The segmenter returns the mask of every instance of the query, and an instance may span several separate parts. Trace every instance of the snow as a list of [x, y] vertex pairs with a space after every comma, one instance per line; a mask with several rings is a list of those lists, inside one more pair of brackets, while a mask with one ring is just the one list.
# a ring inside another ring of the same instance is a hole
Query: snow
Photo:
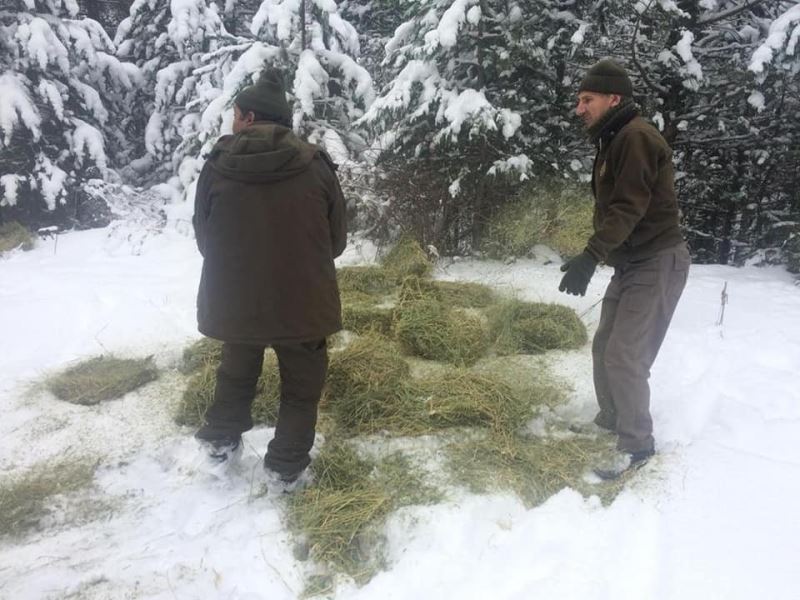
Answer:
[[9, 146], [15, 128], [20, 121], [31, 133], [34, 140], [38, 140], [41, 134], [40, 130], [41, 118], [27, 91], [27, 79], [22, 75], [5, 72], [0, 77], [0, 131], [2, 131], [2, 145]]
[[[43, 239], [32, 252], [15, 251], [0, 258], [3, 309], [0, 313], [0, 472], [7, 475], [75, 451], [103, 459], [96, 478], [96, 495], [115, 498], [113, 510], [105, 519], [71, 527], [63, 523], [20, 540], [0, 539], [3, 598], [161, 599], [221, 597], [241, 600], [298, 598], [307, 567], [293, 558], [293, 539], [282, 522], [283, 499], [261, 493], [260, 460], [272, 431], [263, 427], [247, 434], [242, 464], [224, 477], [201, 468], [190, 430], [176, 427], [169, 416], [182, 388], [174, 367], [185, 344], [196, 338], [194, 302], [201, 261], [192, 239], [172, 231], [150, 235], [134, 249], [124, 230], [112, 227]], [[387, 522], [388, 567], [362, 588], [340, 581], [335, 599], [514, 598], [708, 600], [795, 599], [800, 559], [800, 389], [796, 384], [800, 353], [800, 292], [783, 268], [695, 266], [651, 377], [658, 455], [608, 508], [567, 488], [534, 510], [507, 494], [478, 496], [456, 491], [441, 505], [401, 509]], [[436, 278], [481, 281], [531, 300], [560, 302], [577, 310], [592, 331], [597, 326], [599, 301], [611, 270], [600, 267], [583, 299], [557, 293], [560, 260], [552, 251], [537, 246], [536, 257], [508, 264], [470, 259], [441, 259]], [[36, 385], [46, 374], [103, 351], [126, 356], [153, 355], [166, 374], [136, 393], [93, 408], [61, 403]], [[578, 351], [547, 354], [547, 363], [575, 387], [568, 403], [558, 410], [564, 418], [584, 423], [594, 415], [589, 344]], [[356, 264], [375, 259], [374, 245], [353, 242], [338, 263]], [[729, 298], [722, 325], [717, 325], [722, 286], [727, 282]]]
[[444, 12], [437, 27], [438, 41], [443, 47], [448, 48], [455, 46], [458, 36], [458, 32], [460, 27], [466, 19], [466, 12], [469, 6], [475, 4], [477, 0], [454, 0], [450, 7]]
[[674, 47], [686, 66], [681, 70], [683, 74], [688, 75], [688, 78], [684, 80], [684, 86], [695, 91], [698, 87], [699, 83], [703, 78], [702, 68], [698, 61], [694, 58], [691, 47], [694, 40], [694, 34], [687, 30], [683, 30], [681, 39]]
[[[763, 73], [765, 66], [771, 62], [775, 54], [787, 41], [788, 30], [794, 24], [800, 21], [800, 4], [794, 4], [770, 25], [767, 39], [754, 51], [748, 69], [757, 74]], [[800, 33], [800, 22], [794, 28], [787, 45], [786, 51], [787, 55], [793, 55]]]

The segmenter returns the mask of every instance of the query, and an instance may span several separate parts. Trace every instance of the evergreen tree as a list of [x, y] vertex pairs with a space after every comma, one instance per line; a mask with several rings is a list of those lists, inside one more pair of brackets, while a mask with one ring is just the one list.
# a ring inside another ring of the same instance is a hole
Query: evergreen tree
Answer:
[[72, 0], [1, 0], [0, 5], [0, 162], [0, 221], [16, 219], [33, 226], [68, 221], [75, 209], [77, 191], [85, 180], [93, 177], [114, 178], [112, 168], [120, 158], [126, 158], [128, 149], [123, 132], [127, 124], [129, 94], [140, 82], [138, 68], [115, 58], [115, 46], [99, 24], [91, 19], [77, 18], [78, 5]]
[[[582, 25], [574, 14], [560, 11], [556, 2], [500, 2], [492, 0], [415, 0], [409, 4], [410, 19], [399, 26], [387, 45], [383, 67], [396, 73], [362, 120], [372, 126], [377, 138], [378, 163], [385, 171], [385, 188], [397, 198], [392, 216], [414, 215], [412, 226], [419, 237], [441, 246], [444, 251], [463, 251], [475, 244], [490, 213], [510, 196], [513, 189], [528, 177], [570, 173], [581, 167], [567, 146], [574, 146], [575, 134], [566, 118], [571, 100], [566, 77], [566, 62]], [[408, 181], [407, 169], [422, 175]]]

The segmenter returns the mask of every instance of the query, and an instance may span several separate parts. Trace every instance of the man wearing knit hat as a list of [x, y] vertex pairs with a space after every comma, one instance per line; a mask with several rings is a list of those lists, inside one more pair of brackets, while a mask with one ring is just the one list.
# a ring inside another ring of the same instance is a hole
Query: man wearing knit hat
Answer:
[[274, 437], [269, 444], [263, 464], [270, 478], [284, 485], [294, 483], [310, 462], [309, 452], [314, 442], [318, 403], [327, 372], [326, 337], [341, 329], [341, 310], [334, 260], [346, 246], [345, 204], [333, 163], [324, 151], [297, 138], [291, 128], [291, 111], [287, 101], [281, 72], [269, 68], [253, 86], [245, 87], [234, 99], [233, 135], [222, 135], [208, 157], [197, 183], [193, 224], [203, 263], [197, 301], [198, 328], [205, 335], [223, 342], [221, 360], [217, 372], [214, 399], [205, 416], [205, 423], [196, 434], [213, 460], [224, 463], [241, 451], [241, 434], [253, 426], [251, 411], [267, 345], [273, 347], [277, 358], [281, 381], [280, 402]]
[[624, 68], [611, 60], [603, 59], [589, 69], [579, 87], [576, 111], [597, 149], [592, 176], [592, 190], [595, 198], [594, 231], [582, 253], [566, 262], [561, 269], [565, 273], [558, 289], [569, 294], [583, 296], [598, 263], [603, 262], [614, 267], [614, 273], [603, 299], [600, 320], [593, 342], [594, 382], [599, 411], [594, 421], [599, 427], [617, 433], [619, 455], [594, 471], [602, 478], [615, 478], [625, 471], [642, 465], [655, 453], [648, 381], [650, 372], [687, 279], [690, 262], [689, 252], [679, 228], [679, 211], [675, 193], [671, 150], [659, 131], [640, 117], [632, 96], [632, 84]]

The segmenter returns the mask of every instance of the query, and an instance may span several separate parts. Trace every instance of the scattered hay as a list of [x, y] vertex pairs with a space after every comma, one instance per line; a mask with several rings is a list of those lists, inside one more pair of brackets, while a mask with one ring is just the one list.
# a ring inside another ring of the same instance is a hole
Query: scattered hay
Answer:
[[[177, 424], [198, 427], [204, 424], [206, 412], [213, 402], [218, 362], [209, 358], [200, 369], [194, 372], [187, 383], [186, 389], [178, 406], [174, 419]], [[278, 410], [280, 401], [280, 377], [278, 369], [277, 358], [273, 350], [269, 349], [265, 352], [262, 374], [259, 378], [251, 411], [254, 424], [274, 425], [277, 419]]]
[[550, 370], [541, 358], [520, 355], [498, 356], [482, 360], [471, 369], [475, 373], [489, 375], [509, 386], [518, 397], [526, 399], [536, 411], [545, 408], [552, 408], [563, 403], [570, 388], [569, 383], [553, 376]]
[[497, 297], [494, 291], [491, 287], [481, 284], [470, 282], [438, 281], [429, 282], [437, 294], [437, 298], [447, 306], [466, 308], [485, 308], [492, 305], [497, 301]]
[[534, 354], [557, 349], [577, 349], [587, 342], [588, 336], [585, 326], [572, 309], [558, 304], [530, 303], [517, 300], [508, 300], [488, 311], [491, 334], [495, 342], [495, 349], [498, 354], [528, 353]]
[[534, 407], [529, 398], [516, 394], [510, 386], [493, 376], [471, 372], [464, 369], [451, 369], [420, 381], [418, 387], [426, 396], [427, 415], [433, 427], [473, 426], [490, 427], [498, 431], [512, 432], [525, 425], [532, 415]]
[[513, 491], [530, 507], [537, 506], [565, 487], [570, 487], [586, 495], [598, 495], [604, 503], [609, 504], [622, 489], [628, 477], [599, 485], [588, 483], [583, 479], [597, 460], [613, 451], [613, 443], [608, 440], [573, 437], [557, 439], [501, 435], [491, 434], [457, 442], [448, 449], [450, 466], [454, 481], [477, 493], [485, 493], [496, 489]]
[[404, 349], [411, 354], [427, 359], [444, 361], [449, 363], [469, 365], [485, 354], [489, 346], [489, 341], [483, 319], [478, 315], [469, 312], [450, 309], [436, 299], [432, 299], [423, 286], [417, 287], [414, 279], [410, 278], [405, 281], [400, 294], [400, 301], [395, 311], [394, 333]]
[[390, 335], [393, 327], [393, 307], [378, 303], [374, 297], [359, 293], [351, 293], [342, 295], [342, 321], [344, 329], [357, 333], [365, 333], [369, 331], [375, 331], [384, 335]]
[[64, 495], [84, 489], [92, 483], [97, 465], [94, 461], [87, 459], [64, 458], [57, 462], [47, 461], [34, 466], [22, 475], [5, 477], [0, 482], [0, 537], [6, 536], [19, 537], [39, 527], [52, 514], [56, 496]]
[[81, 405], [93, 405], [103, 401], [118, 398], [158, 378], [158, 372], [151, 357], [140, 359], [122, 359], [111, 356], [99, 356], [83, 362], [47, 379], [46, 386], [55, 396], [62, 400]]
[[24, 251], [28, 251], [34, 248], [34, 240], [33, 236], [29, 230], [19, 223], [15, 221], [0, 224], [0, 254], [20, 247]]
[[402, 431], [411, 433], [419, 429], [421, 414], [421, 402], [409, 387], [410, 369], [393, 343], [375, 333], [368, 333], [352, 342], [345, 348], [331, 357], [323, 405], [332, 412], [337, 424], [346, 430], [362, 433], [372, 433], [384, 430]]
[[400, 282], [407, 276], [428, 277], [433, 269], [433, 265], [425, 252], [417, 241], [409, 237], [404, 237], [382, 258], [382, 266], [394, 276], [396, 282]]
[[222, 346], [222, 342], [208, 337], [204, 337], [184, 349], [182, 356], [182, 361], [178, 371], [186, 375], [193, 373], [201, 369], [206, 365], [210, 363], [218, 364], [221, 358]]
[[355, 292], [374, 296], [390, 293], [395, 285], [396, 274], [385, 268], [378, 266], [350, 266], [337, 269], [337, 280], [340, 292], [345, 293]]
[[[311, 466], [315, 484], [288, 498], [288, 519], [291, 528], [306, 537], [311, 557], [332, 571], [348, 573], [357, 583], [365, 583], [384, 565], [382, 528], [389, 513], [401, 506], [436, 497], [431, 491], [426, 496], [419, 491], [428, 491], [404, 459], [393, 455], [379, 462], [363, 459], [348, 445], [328, 443]], [[314, 589], [331, 588], [330, 578], [322, 576], [313, 580]], [[409, 493], [412, 489], [421, 493]]]

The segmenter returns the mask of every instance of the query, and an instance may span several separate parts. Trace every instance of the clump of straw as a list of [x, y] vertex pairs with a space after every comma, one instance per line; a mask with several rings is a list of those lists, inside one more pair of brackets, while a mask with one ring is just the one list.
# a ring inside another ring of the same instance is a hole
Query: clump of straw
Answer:
[[449, 448], [450, 466], [454, 481], [476, 492], [483, 493], [494, 490], [507, 490], [515, 492], [529, 507], [537, 506], [565, 487], [569, 487], [587, 495], [599, 495], [605, 503], [609, 503], [620, 492], [627, 477], [600, 486], [586, 482], [586, 475], [596, 463], [614, 449], [609, 440], [579, 437], [526, 437], [519, 435], [499, 435], [494, 432], [455, 443]]
[[380, 266], [349, 266], [337, 269], [337, 279], [339, 290], [343, 293], [358, 293], [373, 296], [380, 296], [391, 292], [395, 285], [396, 274]]
[[585, 344], [588, 338], [585, 326], [572, 309], [558, 304], [531, 303], [518, 300], [508, 300], [489, 310], [490, 331], [498, 354], [526, 353], [531, 354], [542, 353], [549, 350], [578, 348]]
[[[213, 402], [216, 380], [216, 372], [218, 365], [218, 359], [209, 358], [205, 364], [190, 377], [174, 418], [177, 424], [197, 427], [202, 425], [205, 421], [205, 414]], [[277, 419], [280, 397], [280, 378], [277, 361], [274, 351], [266, 349], [262, 371], [257, 384], [256, 392], [251, 411], [254, 423], [268, 425], [274, 425]]]
[[426, 277], [430, 275], [434, 266], [418, 242], [412, 238], [408, 237], [404, 237], [383, 257], [382, 262], [383, 268], [392, 273], [397, 282], [401, 282], [404, 278], [409, 276]]
[[331, 411], [338, 425], [347, 430], [363, 433], [369, 433], [390, 429], [411, 430], [416, 429], [420, 413], [420, 401], [409, 389], [410, 370], [394, 343], [374, 333], [369, 333], [351, 342], [347, 347], [331, 356], [324, 402], [325, 408]]
[[151, 357], [139, 359], [122, 359], [111, 356], [98, 356], [80, 363], [62, 372], [47, 379], [46, 386], [55, 396], [64, 401], [82, 405], [94, 405], [102, 401], [119, 398], [132, 391], [158, 378], [158, 372]]
[[406, 278], [400, 293], [400, 300], [395, 311], [395, 334], [404, 349], [411, 354], [424, 358], [458, 364], [471, 364], [486, 353], [489, 346], [489, 341], [483, 320], [480, 316], [466, 311], [457, 311], [449, 308], [435, 298], [428, 288], [416, 278]]

